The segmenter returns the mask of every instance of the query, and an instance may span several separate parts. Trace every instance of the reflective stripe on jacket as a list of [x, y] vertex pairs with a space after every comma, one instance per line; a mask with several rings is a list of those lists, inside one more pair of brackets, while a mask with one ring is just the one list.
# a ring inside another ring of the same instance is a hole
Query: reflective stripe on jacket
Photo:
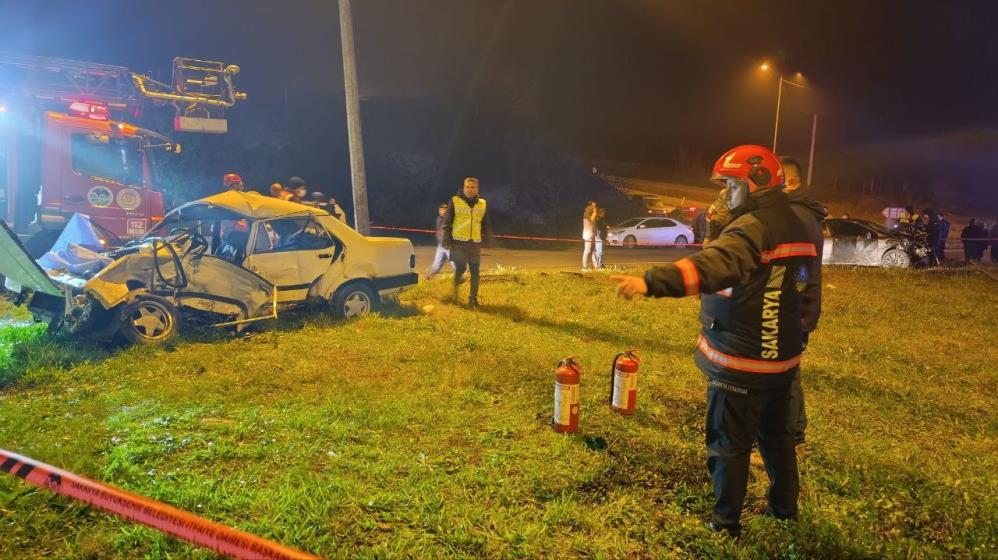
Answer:
[[482, 243], [482, 224], [487, 208], [486, 200], [479, 197], [474, 205], [470, 206], [464, 199], [458, 196], [453, 196], [452, 201], [454, 212], [451, 235], [453, 240], [460, 241], [471, 241], [477, 243]]

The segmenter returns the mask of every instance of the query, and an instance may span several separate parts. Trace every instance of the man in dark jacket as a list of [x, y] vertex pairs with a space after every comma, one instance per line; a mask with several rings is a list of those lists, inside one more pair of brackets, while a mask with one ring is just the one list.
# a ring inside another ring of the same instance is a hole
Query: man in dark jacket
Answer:
[[[810, 335], [817, 327], [821, 312], [821, 265], [824, 241], [822, 222], [827, 215], [826, 208], [812, 197], [809, 187], [803, 187], [801, 179], [802, 175], [800, 163], [793, 158], [784, 156], [780, 158], [784, 171], [785, 187], [791, 207], [806, 230], [810, 242], [816, 247], [816, 257], [805, 270], [805, 276], [797, 280], [805, 284], [801, 301], [802, 350], [806, 349]], [[791, 385], [790, 426], [794, 433], [794, 444], [804, 444], [807, 421], [799, 367]]]
[[926, 240], [930, 251], [930, 265], [938, 265], [942, 257], [937, 252], [937, 247], [939, 243], [940, 231], [939, 219], [937, 213], [932, 208], [928, 208], [923, 211], [923, 215], [925, 222], [925, 229], [927, 236]]
[[940, 213], [938, 216], [939, 222], [939, 238], [935, 249], [938, 260], [942, 263], [945, 259], [945, 252], [947, 241], [950, 231], [950, 223], [944, 215]]
[[978, 254], [978, 243], [977, 238], [981, 237], [981, 228], [978, 227], [974, 218], [971, 218], [969, 223], [961, 232], [960, 236], [964, 250], [965, 260], [968, 264], [973, 261], [977, 261], [981, 260]]
[[485, 199], [479, 196], [479, 179], [472, 177], [464, 179], [462, 190], [452, 197], [446, 210], [443, 228], [443, 244], [450, 252], [450, 260], [454, 263], [455, 269], [453, 295], [456, 302], [458, 288], [465, 271], [470, 269], [471, 282], [469, 301], [469, 306], [473, 308], [478, 306], [477, 298], [480, 278], [481, 247], [483, 243], [490, 245], [492, 240], [492, 229]]
[[759, 146], [740, 146], [725, 153], [714, 165], [712, 179], [726, 185], [726, 207], [733, 217], [717, 238], [691, 257], [648, 270], [643, 277], [615, 276], [620, 296], [682, 297], [702, 294], [700, 317], [702, 327], [695, 352], [695, 362], [708, 378], [708, 399], [706, 425], [707, 465], [713, 480], [715, 499], [712, 527], [736, 536], [741, 532], [740, 515], [747, 488], [750, 449], [758, 441], [771, 483], [768, 494], [768, 514], [779, 519], [796, 519], [799, 485], [792, 431], [788, 425], [790, 386], [800, 361], [802, 345], [801, 292], [806, 288], [800, 280], [813, 263], [817, 250], [782, 190], [784, 182], [782, 165], [769, 149]]

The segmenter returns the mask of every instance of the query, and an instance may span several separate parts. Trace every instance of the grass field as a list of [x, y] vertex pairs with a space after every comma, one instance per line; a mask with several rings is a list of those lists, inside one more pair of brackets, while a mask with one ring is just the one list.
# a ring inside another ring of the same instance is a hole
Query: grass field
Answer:
[[[476, 312], [446, 302], [447, 280], [436, 280], [404, 294], [384, 315], [343, 324], [318, 315], [292, 316], [252, 334], [190, 333], [168, 347], [105, 349], [80, 340], [46, 338], [37, 327], [0, 326], [0, 446], [322, 556], [371, 558], [528, 557], [944, 558], [998, 557], [998, 310], [995, 281], [979, 274], [896, 273], [827, 269], [823, 320], [803, 363], [810, 441], [802, 462], [801, 520], [791, 525], [763, 518], [765, 474], [753, 471], [744, 537], [737, 543], [706, 531], [712, 498], [703, 447], [704, 381], [691, 362], [697, 300], [618, 301], [606, 276], [524, 274], [482, 284], [482, 309]], [[0, 479], [0, 558], [211, 558], [212, 554], [4, 477]], [[555, 363], [572, 354], [583, 364], [581, 433], [567, 438], [550, 430]], [[635, 347], [643, 360], [638, 414], [626, 420], [607, 411], [608, 371], [614, 353]]]

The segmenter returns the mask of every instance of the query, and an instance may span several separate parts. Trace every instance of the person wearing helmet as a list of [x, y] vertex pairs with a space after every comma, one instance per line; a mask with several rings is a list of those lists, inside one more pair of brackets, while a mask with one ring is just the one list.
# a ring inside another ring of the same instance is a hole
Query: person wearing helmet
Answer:
[[276, 198], [281, 199], [286, 191], [283, 187], [279, 182], [275, 182], [269, 186], [269, 192], [270, 196]]
[[235, 173], [228, 173], [223, 176], [223, 185], [225, 190], [242, 191], [244, 190], [244, 184], [241, 176]]
[[299, 177], [295, 176], [289, 179], [288, 184], [288, 190], [291, 194], [290, 200], [293, 202], [304, 202], [308, 196], [308, 188], [304, 180]]
[[784, 169], [774, 153], [763, 146], [746, 145], [730, 149], [715, 162], [711, 179], [724, 187], [723, 202], [731, 218], [716, 237], [699, 252], [673, 263], [649, 269], [643, 276], [613, 276], [621, 296], [679, 297], [701, 295], [700, 320], [702, 327], [694, 353], [695, 363], [708, 379], [706, 428], [707, 466], [712, 476], [715, 498], [712, 527], [738, 537], [741, 532], [740, 516], [747, 488], [750, 450], [757, 440], [770, 478], [767, 514], [780, 519], [796, 519], [799, 485], [792, 431], [788, 427], [790, 386], [802, 353], [801, 296], [816, 249], [784, 193]]

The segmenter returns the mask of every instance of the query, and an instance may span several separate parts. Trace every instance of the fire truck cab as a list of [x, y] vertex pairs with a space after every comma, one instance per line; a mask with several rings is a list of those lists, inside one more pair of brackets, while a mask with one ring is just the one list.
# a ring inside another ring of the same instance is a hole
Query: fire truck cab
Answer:
[[163, 195], [157, 189], [157, 164], [170, 153], [180, 152], [180, 146], [161, 134], [115, 118], [141, 119], [145, 104], [173, 105], [175, 131], [225, 133], [224, 110], [247, 97], [234, 89], [231, 78], [240, 69], [222, 63], [179, 58], [174, 60], [173, 86], [166, 85], [122, 67], [75, 61], [0, 53], [0, 217], [23, 239], [30, 253], [37, 257], [46, 251], [75, 212], [88, 215], [112, 244], [142, 236], [164, 216]]
[[36, 111], [5, 104], [0, 112], [0, 216], [18, 232], [36, 239], [37, 244], [53, 240], [71, 216], [78, 212], [88, 215], [112, 237], [129, 238], [141, 236], [164, 215], [163, 195], [154, 188], [156, 151], [177, 151], [178, 146], [162, 136], [127, 123], [109, 120], [106, 107], [91, 102], [72, 102], [68, 108], [74, 112]]

